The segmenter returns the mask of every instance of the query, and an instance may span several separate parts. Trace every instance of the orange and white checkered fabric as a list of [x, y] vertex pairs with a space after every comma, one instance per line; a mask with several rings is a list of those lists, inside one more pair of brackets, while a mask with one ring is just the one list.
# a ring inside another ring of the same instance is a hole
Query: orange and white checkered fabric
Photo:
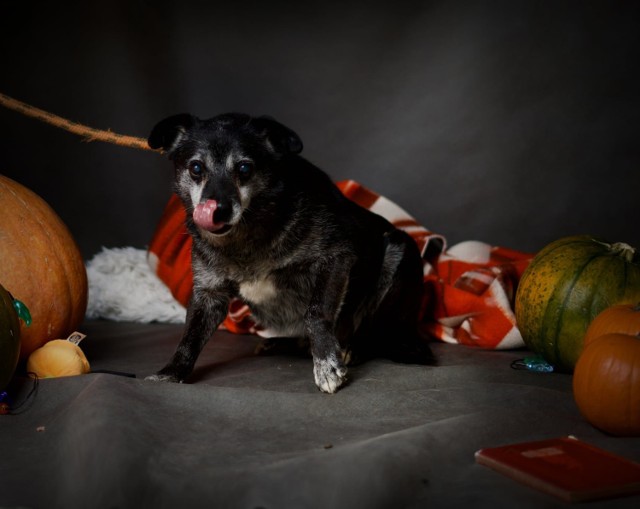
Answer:
[[[493, 349], [517, 348], [524, 345], [516, 324], [513, 308], [513, 300], [518, 281], [533, 255], [476, 241], [463, 242], [448, 249], [445, 237], [429, 231], [395, 203], [353, 181], [339, 181], [338, 186], [345, 196], [362, 206], [384, 217], [397, 227], [407, 232], [415, 240], [423, 255], [425, 292], [422, 304], [421, 329], [433, 337], [446, 342]], [[178, 198], [174, 195], [169, 200], [149, 247], [149, 261], [153, 269], [179, 302], [186, 306], [191, 294], [193, 283], [191, 268], [191, 239], [185, 228], [185, 212]], [[238, 299], [231, 303], [228, 315], [223, 324], [226, 329], [238, 333], [253, 333], [268, 335], [267, 331], [259, 331], [252, 322], [250, 308]]]

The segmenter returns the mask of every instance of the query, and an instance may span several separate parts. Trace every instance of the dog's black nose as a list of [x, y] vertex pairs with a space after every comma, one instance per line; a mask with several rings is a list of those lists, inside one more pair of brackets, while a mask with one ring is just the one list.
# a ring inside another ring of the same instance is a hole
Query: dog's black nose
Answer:
[[217, 207], [214, 214], [214, 221], [217, 223], [228, 223], [232, 216], [232, 207], [230, 203], [223, 201], [217, 201]]

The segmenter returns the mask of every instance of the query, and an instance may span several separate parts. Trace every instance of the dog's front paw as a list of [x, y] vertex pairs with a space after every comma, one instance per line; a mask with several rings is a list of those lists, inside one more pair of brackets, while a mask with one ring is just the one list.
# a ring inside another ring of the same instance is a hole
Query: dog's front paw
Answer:
[[174, 375], [157, 373], [153, 375], [148, 376], [144, 379], [147, 381], [159, 382], [163, 382], [182, 383], [182, 380], [175, 376]]
[[315, 382], [317, 386], [322, 392], [329, 393], [335, 393], [346, 381], [347, 368], [345, 366], [343, 362], [334, 357], [330, 357], [323, 359], [314, 359], [314, 372]]

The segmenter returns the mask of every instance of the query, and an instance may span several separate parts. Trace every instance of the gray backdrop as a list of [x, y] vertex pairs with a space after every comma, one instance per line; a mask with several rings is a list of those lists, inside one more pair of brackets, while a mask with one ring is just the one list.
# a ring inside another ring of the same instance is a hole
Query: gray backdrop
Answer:
[[[82, 123], [145, 137], [157, 120], [185, 110], [205, 117], [232, 110], [274, 116], [297, 131], [305, 143], [304, 155], [336, 179], [353, 178], [396, 201], [432, 230], [454, 242], [473, 239], [534, 252], [553, 239], [575, 233], [589, 233], [640, 246], [637, 199], [640, 186], [639, 100], [640, 4], [630, 1], [568, 1], [278, 2], [201, 2], [154, 0], [112, 0], [108, 2], [44, 3], [2, 1], [0, 19], [0, 92]], [[83, 143], [72, 135], [0, 108], [0, 172], [30, 187], [50, 203], [69, 226], [87, 260], [103, 246], [147, 246], [170, 190], [171, 164], [156, 154], [97, 143]]]

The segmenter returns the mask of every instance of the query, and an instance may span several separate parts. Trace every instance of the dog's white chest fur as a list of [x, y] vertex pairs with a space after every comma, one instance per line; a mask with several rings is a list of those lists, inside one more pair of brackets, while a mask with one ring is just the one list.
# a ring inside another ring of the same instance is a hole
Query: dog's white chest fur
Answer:
[[277, 291], [275, 286], [271, 278], [268, 277], [256, 280], [242, 282], [239, 287], [239, 291], [242, 297], [249, 302], [256, 304], [261, 304], [270, 301], [276, 297]]

